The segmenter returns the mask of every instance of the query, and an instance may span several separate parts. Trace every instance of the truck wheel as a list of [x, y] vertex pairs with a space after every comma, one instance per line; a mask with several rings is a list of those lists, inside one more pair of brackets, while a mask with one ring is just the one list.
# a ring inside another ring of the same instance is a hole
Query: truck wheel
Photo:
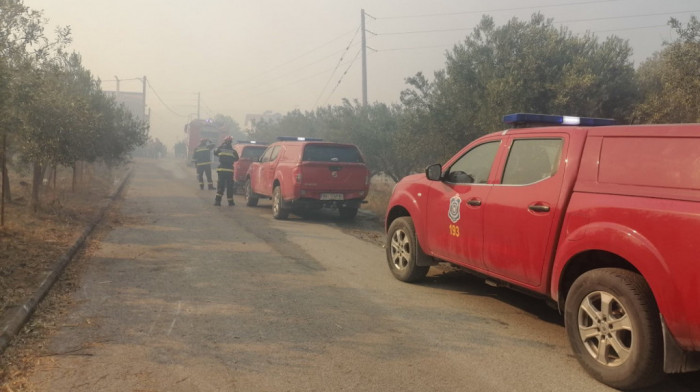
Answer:
[[573, 350], [580, 364], [597, 380], [612, 387], [620, 389], [636, 389], [652, 385], [661, 380], [663, 373], [663, 346], [661, 325], [656, 304], [650, 289], [642, 276], [635, 272], [614, 268], [601, 268], [584, 273], [573, 284], [565, 302], [565, 323], [568, 337]]
[[246, 205], [252, 207], [257, 206], [258, 202], [258, 198], [257, 196], [252, 190], [250, 179], [247, 179], [245, 185], [245, 195]]
[[414, 225], [410, 217], [400, 217], [393, 221], [388, 230], [386, 241], [386, 253], [388, 265], [390, 270], [396, 279], [406, 282], [415, 282], [424, 279], [430, 267], [428, 266], [417, 266], [416, 261], [429, 257], [423, 253], [416, 239]]
[[355, 207], [339, 207], [339, 214], [341, 219], [344, 220], [350, 220], [354, 219], [357, 214], [359, 208]]
[[287, 219], [290, 211], [282, 207], [283, 200], [281, 195], [281, 191], [280, 186], [275, 186], [273, 190], [272, 201], [272, 206], [273, 218], [281, 220]]

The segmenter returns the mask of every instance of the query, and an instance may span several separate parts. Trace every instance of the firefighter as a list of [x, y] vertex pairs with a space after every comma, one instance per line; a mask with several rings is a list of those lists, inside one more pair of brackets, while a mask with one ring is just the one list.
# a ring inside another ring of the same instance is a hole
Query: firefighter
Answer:
[[233, 199], [234, 189], [233, 165], [239, 158], [237, 153], [232, 146], [232, 136], [227, 136], [219, 147], [217, 147], [213, 154], [219, 158], [219, 165], [217, 169], [218, 180], [217, 185], [217, 192], [214, 205], [219, 207], [225, 190], [227, 195], [228, 205], [232, 206], [235, 204]]
[[211, 151], [215, 146], [208, 138], [202, 138], [199, 145], [195, 150], [192, 160], [196, 166], [197, 178], [199, 183], [200, 189], [204, 189], [204, 175], [206, 175], [208, 185], [208, 189], [212, 190], [215, 189], [213, 185], [211, 169]]

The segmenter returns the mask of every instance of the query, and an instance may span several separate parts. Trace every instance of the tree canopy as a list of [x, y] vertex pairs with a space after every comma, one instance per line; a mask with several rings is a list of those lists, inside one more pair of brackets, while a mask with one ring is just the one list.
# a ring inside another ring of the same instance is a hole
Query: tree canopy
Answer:
[[700, 22], [694, 15], [685, 26], [673, 17], [668, 24], [675, 30], [678, 36], [678, 40], [666, 44], [664, 49], [657, 53], [650, 59], [641, 65], [637, 77], [639, 85], [644, 97], [635, 111], [636, 121], [642, 123], [677, 123], [700, 122], [700, 55]]
[[552, 20], [538, 13], [527, 20], [513, 19], [498, 27], [490, 16], [484, 16], [472, 33], [445, 54], [445, 66], [430, 77], [421, 72], [406, 78], [407, 88], [400, 93], [400, 104], [391, 105], [376, 103], [364, 107], [346, 100], [342, 105], [323, 107], [311, 112], [292, 111], [277, 121], [258, 123], [253, 133], [256, 138], [271, 141], [278, 136], [308, 136], [355, 143], [362, 149], [373, 173], [383, 173], [395, 179], [421, 170], [428, 164], [445, 160], [469, 142], [482, 135], [503, 129], [502, 117], [508, 113], [524, 112], [614, 118], [620, 123], [699, 122], [700, 52], [700, 28], [694, 16], [685, 27], [673, 18], [670, 23], [677, 32], [679, 38], [636, 70], [631, 59], [632, 51], [627, 41], [611, 36], [601, 40], [591, 33], [576, 36], [565, 27], [555, 27]]
[[[82, 66], [80, 55], [65, 50], [70, 42], [70, 28], [57, 28], [54, 40], [49, 39], [44, 31], [46, 21], [41, 12], [32, 10], [25, 6], [21, 0], [0, 0], [0, 135], [8, 149], [1, 151], [3, 162], [15, 160], [24, 163], [31, 163], [34, 168], [34, 176], [31, 207], [36, 209], [43, 170], [60, 165], [71, 167], [79, 161], [93, 162], [99, 159], [111, 164], [124, 160], [133, 149], [147, 141], [148, 125], [134, 118], [130, 112], [103, 93], [97, 80]], [[7, 177], [3, 175], [3, 188], [9, 190]]]

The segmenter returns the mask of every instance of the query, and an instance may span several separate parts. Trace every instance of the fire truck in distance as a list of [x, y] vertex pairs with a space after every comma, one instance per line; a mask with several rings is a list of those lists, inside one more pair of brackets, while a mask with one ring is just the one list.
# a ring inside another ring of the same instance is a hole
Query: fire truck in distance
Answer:
[[188, 164], [192, 162], [193, 155], [202, 138], [206, 138], [208, 139], [217, 146], [220, 145], [224, 138], [229, 135], [228, 131], [219, 126], [210, 119], [205, 120], [201, 119], [196, 119], [186, 125], [184, 131], [187, 135], [186, 141], [187, 147], [187, 155], [186, 157]]

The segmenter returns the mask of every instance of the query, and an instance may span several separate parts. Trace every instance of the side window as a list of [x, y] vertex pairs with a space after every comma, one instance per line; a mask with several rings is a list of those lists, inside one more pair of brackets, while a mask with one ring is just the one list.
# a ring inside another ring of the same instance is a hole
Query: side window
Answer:
[[450, 167], [445, 175], [446, 181], [452, 183], [465, 183], [486, 184], [497, 152], [500, 145], [500, 141], [494, 141], [485, 143], [472, 148], [461, 157]]
[[260, 158], [260, 162], [266, 162], [270, 160], [270, 156], [272, 152], [273, 148], [274, 147], [268, 147]]
[[502, 184], [519, 185], [531, 184], [553, 176], [558, 169], [563, 143], [563, 139], [522, 139], [518, 140], [514, 140], [510, 150], [507, 162], [504, 170]]
[[269, 159], [270, 161], [274, 161], [277, 157], [281, 149], [281, 146], [277, 145], [279, 146], [275, 146], [271, 152]]

